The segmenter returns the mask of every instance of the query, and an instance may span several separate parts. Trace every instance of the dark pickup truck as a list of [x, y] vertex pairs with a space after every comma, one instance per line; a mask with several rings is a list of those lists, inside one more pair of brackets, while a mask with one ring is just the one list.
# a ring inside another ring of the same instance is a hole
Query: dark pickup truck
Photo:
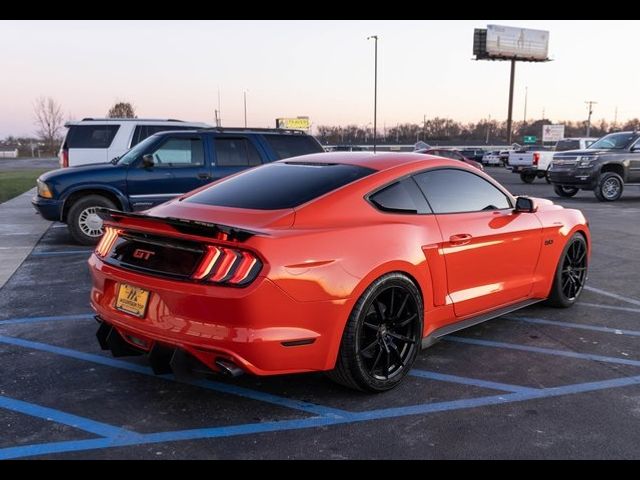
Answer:
[[616, 201], [621, 197], [625, 185], [640, 185], [640, 132], [617, 132], [606, 135], [583, 150], [573, 150], [554, 154], [549, 173], [549, 181], [553, 184], [556, 194], [562, 197], [573, 197], [580, 189], [593, 191], [597, 199], [601, 201]]
[[103, 234], [102, 220], [96, 213], [96, 208], [103, 207], [125, 211], [144, 210], [224, 177], [248, 168], [281, 159], [325, 151], [314, 137], [297, 130], [212, 128], [206, 129], [161, 132], [149, 137], [109, 163], [89, 164], [46, 172], [37, 179], [38, 191], [32, 202], [37, 211], [48, 220], [66, 222], [73, 239], [82, 244], [95, 244]]

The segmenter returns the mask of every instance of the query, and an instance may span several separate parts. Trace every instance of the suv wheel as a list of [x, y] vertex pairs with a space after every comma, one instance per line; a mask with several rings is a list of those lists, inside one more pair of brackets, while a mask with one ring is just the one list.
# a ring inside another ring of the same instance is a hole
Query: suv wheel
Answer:
[[578, 193], [579, 189], [574, 187], [570, 187], [559, 185], [554, 185], [554, 191], [558, 196], [566, 198], [572, 197], [576, 195]]
[[594, 191], [596, 198], [600, 201], [617, 201], [622, 195], [624, 186], [624, 182], [621, 176], [613, 172], [606, 172], [600, 176], [598, 183]]
[[373, 392], [380, 392], [388, 390], [398, 385], [411, 368], [421, 347], [423, 319], [423, 305], [419, 291], [410, 279], [399, 273], [391, 273], [379, 278], [371, 284], [358, 300], [348, 320], [344, 331], [335, 369], [326, 373], [331, 379], [350, 388]]
[[529, 184], [533, 183], [537, 176], [535, 172], [527, 171], [528, 172], [524, 172], [520, 173], [520, 177], [523, 182]]
[[117, 208], [112, 201], [100, 195], [88, 195], [79, 199], [74, 202], [69, 211], [67, 218], [67, 223], [70, 233], [74, 240], [83, 245], [92, 245], [97, 244], [103, 233], [103, 225], [102, 220], [96, 213], [97, 207], [103, 207], [113, 209]]

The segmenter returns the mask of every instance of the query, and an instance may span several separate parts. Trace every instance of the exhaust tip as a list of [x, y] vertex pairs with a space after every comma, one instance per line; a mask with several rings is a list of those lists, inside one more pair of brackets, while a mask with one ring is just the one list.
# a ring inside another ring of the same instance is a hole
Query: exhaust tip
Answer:
[[220, 370], [224, 374], [233, 377], [237, 377], [243, 374], [244, 372], [243, 370], [232, 362], [226, 359], [220, 358], [215, 359], [215, 364]]

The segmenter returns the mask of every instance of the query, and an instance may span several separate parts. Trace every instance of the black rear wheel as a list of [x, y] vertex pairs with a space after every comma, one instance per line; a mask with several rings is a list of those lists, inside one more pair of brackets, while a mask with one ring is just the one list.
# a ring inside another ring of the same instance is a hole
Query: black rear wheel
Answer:
[[554, 281], [547, 303], [552, 306], [566, 308], [574, 304], [577, 300], [583, 289], [587, 276], [587, 246], [586, 241], [581, 234], [575, 233], [567, 243], [560, 258], [555, 274]]
[[554, 191], [558, 196], [566, 198], [572, 197], [576, 195], [578, 193], [579, 189], [574, 187], [570, 187], [559, 185], [554, 185]]
[[409, 278], [399, 273], [391, 273], [380, 278], [367, 288], [356, 304], [346, 325], [335, 369], [327, 373], [331, 379], [350, 388], [374, 392], [386, 391], [398, 385], [410, 369], [420, 349], [423, 320], [423, 305], [419, 291]]
[[520, 177], [523, 182], [529, 184], [533, 183], [537, 176], [535, 172], [522, 172], [521, 174], [520, 172]]

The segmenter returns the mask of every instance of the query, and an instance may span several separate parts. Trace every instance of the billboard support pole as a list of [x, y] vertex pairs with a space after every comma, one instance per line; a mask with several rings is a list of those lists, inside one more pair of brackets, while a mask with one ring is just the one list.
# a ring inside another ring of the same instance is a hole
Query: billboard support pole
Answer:
[[513, 99], [514, 85], [515, 69], [516, 59], [511, 59], [510, 79], [509, 96], [508, 112], [507, 127], [507, 142], [510, 146], [512, 142], [512, 119]]

